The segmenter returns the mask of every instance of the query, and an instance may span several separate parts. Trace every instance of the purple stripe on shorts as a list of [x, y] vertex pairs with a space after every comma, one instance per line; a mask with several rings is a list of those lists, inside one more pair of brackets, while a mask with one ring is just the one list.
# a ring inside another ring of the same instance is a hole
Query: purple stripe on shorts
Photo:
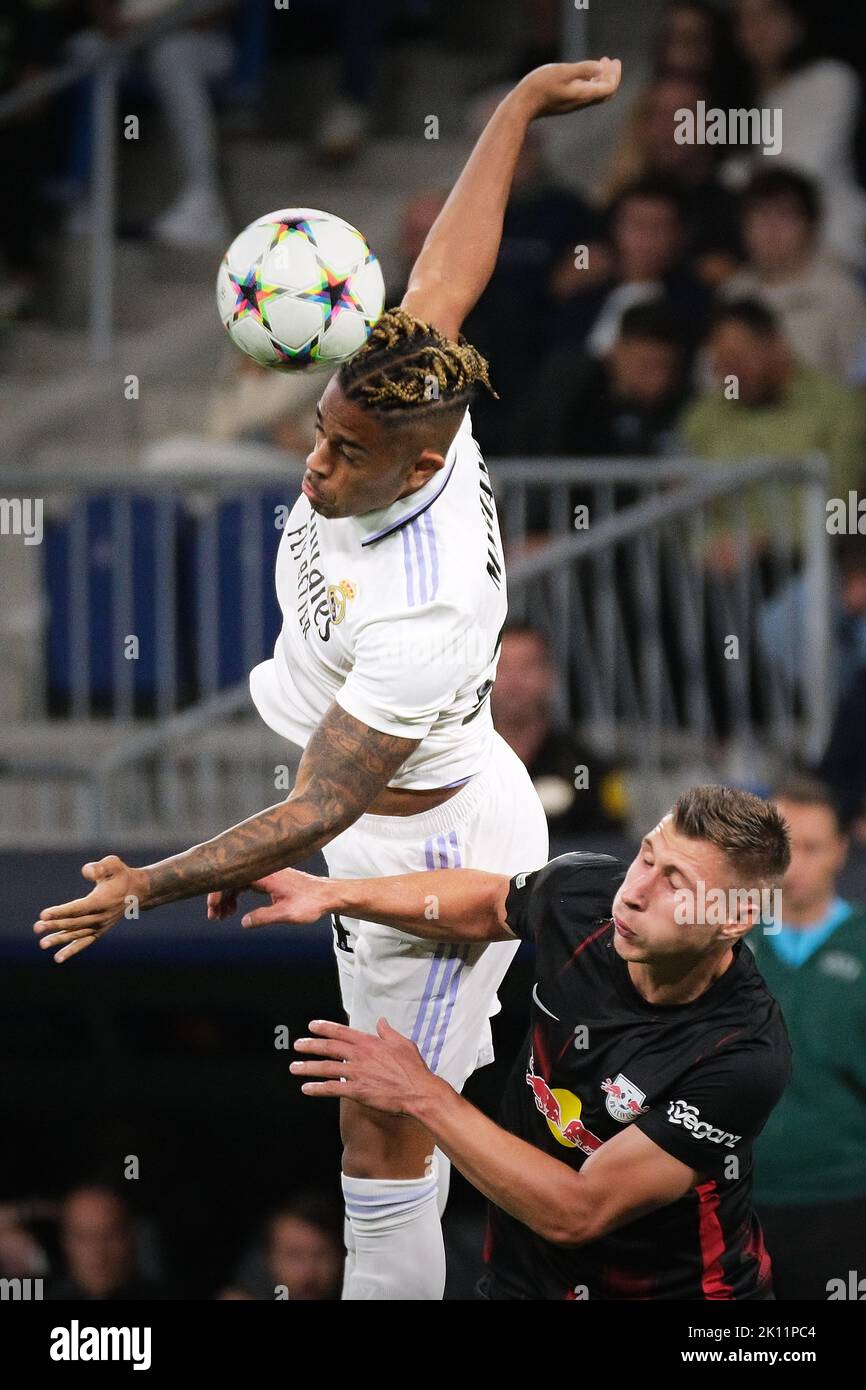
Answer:
[[428, 970], [428, 974], [423, 994], [411, 1035], [411, 1040], [418, 1045], [425, 1016], [439, 971], [446, 949], [444, 943], [440, 943], [436, 948]]
[[[424, 990], [411, 1036], [425, 1060], [429, 1061], [428, 1052], [435, 1045], [444, 1009], [445, 1017], [437, 1052], [440, 1056], [456, 994], [455, 976], [459, 976], [466, 954], [465, 949], [440, 943], [435, 952], [429, 968]], [[453, 829], [446, 834], [432, 837], [425, 842], [425, 862], [428, 870], [438, 868], [461, 867], [462, 862], [457, 834]], [[425, 1031], [425, 1018], [429, 1008], [430, 1014]]]
[[456, 832], [452, 829], [449, 833], [449, 839], [452, 847], [454, 859], [453, 867], [457, 868], [462, 867], [462, 860]]
[[460, 963], [458, 948], [452, 946], [448, 948], [448, 953], [428, 1023], [427, 1029], [422, 1042], [418, 1044], [422, 1057], [429, 1065], [429, 1057], [430, 1049], [435, 1045], [435, 1041], [443, 1008], [446, 1002], [452, 979], [455, 970]]
[[455, 970], [453, 971], [449, 986], [448, 999], [436, 1049], [432, 1061], [427, 1062], [430, 1068], [435, 1074], [438, 1067], [459, 987], [461, 973], [466, 962], [469, 947], [463, 947]]

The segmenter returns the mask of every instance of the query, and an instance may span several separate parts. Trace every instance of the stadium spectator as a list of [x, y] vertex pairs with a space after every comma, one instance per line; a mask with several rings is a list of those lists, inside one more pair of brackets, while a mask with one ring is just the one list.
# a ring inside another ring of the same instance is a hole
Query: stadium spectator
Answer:
[[841, 700], [835, 714], [827, 746], [818, 767], [819, 774], [832, 790], [844, 825], [858, 845], [866, 845], [866, 665], [858, 671]]
[[51, 1203], [33, 1202], [0, 1202], [0, 1279], [17, 1279], [40, 1278], [48, 1271], [48, 1260], [43, 1246], [29, 1227], [31, 1221], [47, 1214], [54, 1215]]
[[[866, 536], [854, 534], [835, 537], [836, 574], [832, 594], [830, 677], [836, 701], [845, 699], [862, 669], [866, 669]], [[805, 576], [800, 573], [758, 609], [757, 622], [760, 643], [767, 661], [772, 662], [777, 676], [784, 678], [790, 688], [796, 691], [802, 679], [802, 645], [806, 637], [806, 618], [809, 598]]]
[[664, 179], [652, 177], [629, 186], [620, 193], [609, 211], [610, 239], [614, 259], [612, 273], [600, 283], [582, 280], [582, 269], [562, 263], [551, 284], [559, 303], [552, 317], [551, 334], [555, 344], [583, 344], [590, 356], [603, 356], [617, 339], [623, 314], [629, 307], [665, 297], [681, 315], [688, 344], [695, 343], [704, 331], [712, 305], [712, 292], [684, 263], [687, 231], [682, 203], [675, 185]]
[[162, 1286], [142, 1276], [138, 1267], [136, 1231], [132, 1215], [124, 1198], [109, 1188], [100, 1186], [83, 1186], [70, 1192], [63, 1203], [61, 1215], [61, 1239], [66, 1262], [66, 1273], [48, 1286], [47, 1297], [56, 1300], [90, 1300], [133, 1301], [163, 1299], [167, 1294]]
[[437, 189], [425, 189], [408, 196], [401, 210], [398, 237], [397, 256], [388, 267], [383, 267], [387, 274], [386, 304], [399, 303], [406, 289], [410, 271], [421, 251], [426, 237], [447, 200], [447, 190]]
[[866, 298], [854, 275], [819, 250], [820, 201], [815, 182], [792, 170], [775, 168], [757, 171], [743, 195], [743, 239], [748, 263], [724, 285], [724, 293], [730, 299], [757, 298], [775, 311], [792, 350], [802, 363], [834, 376], [850, 376], [866, 333]]
[[334, 164], [350, 160], [361, 154], [367, 142], [373, 115], [373, 99], [381, 46], [388, 31], [398, 26], [403, 33], [424, 32], [429, 25], [431, 14], [430, 0], [370, 0], [360, 5], [351, 0], [300, 0], [300, 8], [320, 7], [327, 11], [336, 33], [339, 68], [336, 99], [326, 108], [315, 137], [316, 152], [323, 161]]
[[840, 896], [836, 882], [846, 860], [847, 844], [833, 799], [827, 788], [811, 779], [795, 779], [780, 789], [774, 799], [789, 827], [792, 858], [781, 889], [781, 917], [769, 931], [756, 930], [748, 939], [765, 982], [781, 1007], [792, 1046], [793, 1078], [770, 1116], [754, 1148], [754, 1200], [772, 1262], [775, 1293], [778, 1300], [827, 1300], [835, 1278], [847, 1282], [849, 1270], [866, 1270], [866, 958], [866, 910]]
[[[473, 428], [491, 456], [509, 449], [512, 412], [521, 399], [527, 379], [538, 367], [540, 344], [550, 343], [548, 280], [565, 247], [572, 262], [577, 244], [590, 246], [589, 269], [579, 273], [585, 281], [598, 279], [608, 264], [600, 249], [600, 220], [583, 199], [562, 187], [547, 165], [542, 123], [530, 125], [518, 162], [504, 219], [502, 242], [494, 273], [481, 299], [465, 323], [463, 332], [491, 360], [492, 377], [500, 402], [479, 397], [473, 405]], [[470, 128], [474, 138], [481, 131], [504, 93], [487, 93], [471, 112]]]
[[[824, 454], [829, 464], [827, 497], [844, 497], [861, 479], [866, 461], [866, 403], [846, 385], [796, 361], [773, 312], [752, 299], [727, 303], [717, 310], [709, 340], [709, 355], [714, 384], [687, 410], [680, 425], [684, 438], [698, 456], [708, 459], [745, 459], [758, 456]], [[789, 490], [780, 498], [765, 498], [752, 494], [750, 523], [753, 539], [759, 547], [772, 530], [782, 537], [800, 535], [801, 512]]]
[[[43, 101], [0, 126], [0, 160], [7, 192], [0, 200], [0, 321], [13, 319], [28, 312], [41, 265], [39, 223], [46, 210], [45, 181], [62, 152], [58, 147], [58, 126], [55, 103]], [[81, 10], [75, 0], [7, 0], [0, 26], [0, 97], [6, 96], [56, 63], [65, 40], [81, 20]]]
[[550, 355], [514, 425], [513, 452], [573, 456], [660, 455], [672, 449], [676, 425], [689, 391], [683, 328], [678, 315], [662, 300], [632, 306], [623, 313], [616, 341], [606, 354], [594, 359], [567, 345]]
[[268, 1218], [264, 1238], [260, 1246], [248, 1253], [241, 1265], [236, 1281], [217, 1295], [222, 1299], [289, 1299], [293, 1301], [331, 1301], [339, 1299], [345, 1254], [341, 1237], [342, 1218], [333, 1203], [317, 1194], [308, 1194], [297, 1198], [279, 1209]]
[[729, 13], [707, 0], [669, 0], [660, 18], [654, 58], [654, 69], [657, 74], [692, 79], [708, 85], [712, 104], [724, 107], [737, 107], [744, 103], [748, 88], [747, 68], [736, 47]]
[[556, 675], [548, 642], [538, 631], [527, 627], [511, 626], [503, 633], [501, 654], [492, 696], [494, 726], [526, 765], [546, 812], [551, 841], [567, 841], [577, 835], [623, 832], [629, 808], [623, 771], [591, 753], [567, 729], [557, 725], [554, 716]]
[[[226, 23], [237, 0], [225, 0], [224, 8], [214, 16], [169, 31], [143, 52], [144, 69], [162, 110], [180, 167], [181, 186], [173, 202], [154, 221], [150, 230], [157, 240], [176, 247], [223, 246], [229, 241], [230, 222], [219, 187], [216, 131], [211, 84], [229, 76], [236, 52]], [[93, 26], [77, 34], [67, 45], [67, 57], [82, 59], [105, 52], [112, 37], [134, 30], [142, 21], [138, 0], [89, 0]], [[85, 191], [89, 182], [92, 153], [92, 81], [86, 80], [79, 89], [79, 110], [74, 132], [70, 174], [81, 199], [71, 209], [67, 228], [74, 233], [88, 231], [89, 213]], [[161, 9], [177, 8], [181, 0], [164, 0]]]
[[686, 254], [694, 269], [708, 284], [714, 285], [738, 268], [740, 250], [736, 197], [725, 187], [718, 176], [720, 149], [705, 143], [679, 143], [675, 138], [678, 110], [695, 109], [699, 100], [711, 101], [710, 90], [703, 81], [684, 73], [663, 73], [654, 78], [636, 100], [622, 138], [612, 158], [609, 177], [604, 188], [604, 201], [609, 202], [637, 180], [660, 176], [668, 180], [677, 190], [686, 226]]
[[[866, 224], [866, 194], [856, 181], [854, 146], [861, 99], [861, 84], [853, 68], [835, 59], [816, 58], [809, 26], [809, 0], [733, 0], [737, 43], [750, 68], [757, 107], [781, 112], [784, 163], [817, 180], [826, 210], [825, 234], [828, 247], [849, 265], [863, 267]], [[753, 165], [767, 157], [767, 147], [759, 146], [744, 155], [732, 157], [728, 169], [733, 180], [745, 178]]]

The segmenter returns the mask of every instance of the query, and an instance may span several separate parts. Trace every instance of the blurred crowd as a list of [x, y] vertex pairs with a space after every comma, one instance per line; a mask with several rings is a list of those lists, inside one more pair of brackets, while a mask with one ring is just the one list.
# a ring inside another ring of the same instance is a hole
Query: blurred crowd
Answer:
[[59, 1201], [31, 1200], [0, 1204], [0, 1279], [41, 1279], [42, 1297], [49, 1300], [118, 1301], [160, 1300], [208, 1296], [224, 1300], [333, 1300], [339, 1298], [343, 1265], [342, 1214], [336, 1201], [318, 1192], [301, 1194], [265, 1216], [258, 1230], [251, 1233], [226, 1281], [206, 1291], [193, 1289], [178, 1271], [169, 1271], [155, 1223], [134, 1210], [127, 1193], [120, 1187], [95, 1181], [73, 1188]]

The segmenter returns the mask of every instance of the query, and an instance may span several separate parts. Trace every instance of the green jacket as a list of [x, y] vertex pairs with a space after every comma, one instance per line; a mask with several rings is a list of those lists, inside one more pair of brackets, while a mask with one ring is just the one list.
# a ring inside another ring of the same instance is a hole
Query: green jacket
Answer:
[[[800, 366], [790, 380], [783, 399], [774, 406], [754, 407], [726, 399], [720, 387], [697, 400], [682, 419], [681, 430], [686, 443], [704, 461], [743, 459], [754, 456], [800, 456], [811, 453], [823, 453], [828, 461], [827, 498], [847, 499], [849, 490], [858, 488], [866, 471], [866, 404], [852, 388], [811, 369]], [[749, 490], [745, 510], [752, 535], [789, 534], [802, 541], [804, 520], [802, 510], [789, 485]], [[723, 502], [713, 509], [714, 530], [725, 531], [732, 523], [734, 511]]]
[[754, 1205], [803, 1205], [840, 1202], [866, 1195], [866, 910], [853, 904], [850, 913], [800, 966], [789, 965], [773, 948], [773, 939], [757, 928], [748, 939], [768, 988], [780, 1004], [791, 1041], [793, 1060], [792, 1079], [754, 1146]]

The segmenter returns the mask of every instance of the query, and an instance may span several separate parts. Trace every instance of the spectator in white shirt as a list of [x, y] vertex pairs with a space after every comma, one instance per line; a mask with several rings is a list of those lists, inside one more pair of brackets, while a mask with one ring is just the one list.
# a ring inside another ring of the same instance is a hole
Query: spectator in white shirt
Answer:
[[815, 182], [788, 168], [769, 168], [756, 171], [742, 198], [742, 239], [748, 263], [724, 285], [726, 298], [757, 298], [776, 312], [795, 355], [805, 364], [832, 375], [850, 378], [866, 333], [866, 298], [853, 273], [820, 250], [821, 205]]
[[[851, 266], [861, 268], [866, 258], [866, 194], [857, 182], [854, 161], [854, 142], [861, 98], [860, 82], [853, 68], [835, 59], [814, 58], [808, 42], [808, 8], [805, 0], [733, 0], [737, 42], [751, 69], [756, 106], [782, 112], [782, 157], [785, 163], [817, 180], [826, 209], [824, 228], [827, 247]], [[775, 157], [764, 147], [756, 147], [746, 160], [729, 161], [729, 172], [733, 181], [744, 179], [750, 162]]]

